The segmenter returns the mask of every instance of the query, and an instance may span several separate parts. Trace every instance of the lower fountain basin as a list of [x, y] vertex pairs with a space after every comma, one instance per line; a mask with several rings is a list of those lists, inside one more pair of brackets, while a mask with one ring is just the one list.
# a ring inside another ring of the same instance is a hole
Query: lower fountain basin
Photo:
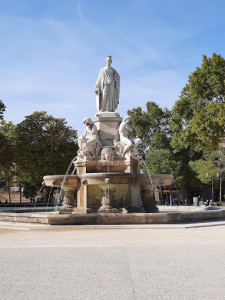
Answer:
[[43, 177], [44, 183], [46, 186], [51, 187], [61, 187], [64, 180], [65, 177], [64, 187], [65, 186], [78, 187], [80, 183], [80, 181], [77, 175], [48, 175]]
[[145, 186], [151, 186], [153, 185], [154, 187], [163, 186], [170, 186], [172, 185], [174, 176], [169, 174], [154, 174], [150, 175], [146, 174], [139, 174], [138, 176], [138, 180], [140, 184], [140, 185]]
[[69, 214], [61, 215], [57, 213], [23, 213], [1, 212], [0, 215], [0, 222], [28, 223], [33, 224], [64, 225], [114, 225], [137, 224], [162, 224], [195, 223], [195, 227], [197, 224], [197, 222], [201, 222], [218, 221], [224, 221], [225, 217], [225, 209], [220, 209], [215, 211], [200, 211], [182, 212], [166, 213], [168, 212], [160, 213], [139, 213], [117, 214], [112, 213], [108, 215], [106, 214], [91, 214], [73, 215]]
[[[102, 206], [104, 209], [104, 213], [113, 211], [124, 212], [158, 212], [154, 196], [155, 188], [160, 186], [171, 185], [173, 181], [173, 176], [166, 174], [153, 174], [155, 175], [114, 172], [98, 172], [96, 173], [85, 173], [77, 175], [50, 175], [44, 177], [44, 182], [46, 186], [53, 187], [62, 187], [64, 192], [63, 195], [63, 206], [60, 210], [60, 213], [72, 213], [79, 214], [95, 212], [103, 212]], [[108, 211], [106, 208], [107, 205]]]
[[167, 174], [155, 174], [151, 175], [145, 174], [138, 174], [138, 175], [127, 173], [111, 173], [108, 172], [104, 173], [87, 173], [79, 176], [77, 175], [50, 175], [44, 176], [44, 182], [46, 186], [53, 187], [61, 187], [65, 177], [64, 186], [71, 186], [77, 187], [80, 185], [80, 181], [86, 180], [87, 185], [111, 184], [134, 184], [138, 183], [142, 186], [147, 186], [152, 187], [152, 184], [154, 187], [161, 186], [170, 186], [173, 181], [173, 175]]

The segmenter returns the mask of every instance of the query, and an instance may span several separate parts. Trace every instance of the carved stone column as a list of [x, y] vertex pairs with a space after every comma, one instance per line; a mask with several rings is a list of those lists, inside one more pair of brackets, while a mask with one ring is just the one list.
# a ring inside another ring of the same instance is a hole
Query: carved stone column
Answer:
[[77, 207], [73, 209], [73, 214], [82, 214], [90, 212], [90, 210], [87, 206], [88, 193], [87, 188], [87, 181], [88, 180], [84, 179], [81, 181], [81, 185], [78, 191], [77, 200]]
[[150, 213], [158, 212], [158, 207], [157, 209], [156, 202], [154, 197], [154, 193], [151, 186], [143, 186], [142, 189], [142, 200], [144, 207], [145, 212], [152, 212]]
[[102, 198], [101, 204], [102, 204], [98, 211], [100, 213], [118, 212], [118, 210], [117, 208], [113, 208], [114, 196], [115, 190], [115, 186], [113, 185], [99, 185], [100, 189], [101, 187], [102, 195], [103, 195]]
[[60, 214], [65, 213], [71, 213], [76, 205], [77, 203], [76, 187], [66, 186], [63, 187], [64, 194], [63, 205], [61, 209], [60, 210]]

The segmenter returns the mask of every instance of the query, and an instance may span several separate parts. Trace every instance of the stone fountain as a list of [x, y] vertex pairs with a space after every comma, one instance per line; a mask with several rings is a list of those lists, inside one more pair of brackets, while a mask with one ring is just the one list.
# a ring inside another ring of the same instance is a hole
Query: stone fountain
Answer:
[[62, 187], [63, 203], [58, 212], [50, 213], [27, 210], [21, 212], [16, 210], [0, 213], [0, 222], [12, 222], [33, 223], [53, 225], [102, 225], [135, 224], [161, 224], [204, 221], [209, 220], [225, 220], [225, 210], [211, 211], [191, 211], [185, 209], [175, 213], [171, 211], [158, 212], [154, 196], [155, 189], [160, 186], [170, 186], [173, 181], [173, 175], [151, 175], [141, 173], [142, 161], [138, 154], [137, 148], [141, 141], [139, 138], [130, 138], [132, 120], [129, 116], [122, 119], [116, 111], [119, 102], [120, 78], [116, 70], [111, 67], [112, 57], [106, 56], [106, 65], [100, 71], [95, 90], [96, 97], [97, 113], [93, 119], [89, 118], [84, 119], [85, 130], [83, 135], [78, 138], [79, 149], [75, 160], [72, 161], [77, 171], [77, 175], [53, 175], [44, 177], [45, 185], [51, 187]]
[[137, 148], [141, 141], [139, 138], [130, 138], [131, 126], [132, 119], [129, 115], [123, 119], [115, 111], [118, 107], [120, 91], [120, 77], [117, 71], [111, 67], [112, 60], [111, 56], [106, 56], [106, 66], [101, 69], [97, 80], [95, 89], [97, 113], [93, 119], [89, 118], [84, 119], [85, 130], [83, 135], [78, 138], [78, 142], [79, 148], [76, 159], [73, 163], [77, 171], [77, 175], [53, 175], [44, 177], [44, 182], [46, 186], [53, 187], [62, 187], [64, 192], [63, 206], [60, 209], [60, 213], [81, 214], [94, 213], [103, 214], [110, 214], [115, 213], [124, 214], [134, 212], [158, 212], [154, 198], [154, 188], [161, 185], [166, 186], [171, 185], [173, 180], [173, 175], [155, 175], [141, 174], [141, 169], [142, 161], [138, 154]]

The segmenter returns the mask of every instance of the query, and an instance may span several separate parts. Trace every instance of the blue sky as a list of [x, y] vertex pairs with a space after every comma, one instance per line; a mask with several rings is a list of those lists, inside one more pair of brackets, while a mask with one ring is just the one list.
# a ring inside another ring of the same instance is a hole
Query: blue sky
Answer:
[[105, 55], [110, 54], [113, 60], [112, 66], [118, 71], [121, 77], [121, 92], [120, 103], [117, 111], [123, 118], [128, 110], [138, 106], [145, 108], [146, 101], [154, 101], [161, 106], [171, 108], [179, 97], [179, 93], [186, 83], [189, 75], [196, 67], [201, 65], [202, 55], [210, 56], [215, 52], [225, 57], [225, 2], [221, 0], [178, 0], [109, 0], [0, 0], [0, 63], [1, 67], [0, 80], [0, 97], [7, 107], [5, 119], [17, 123], [22, 121], [25, 115], [44, 110], [56, 117], [63, 117], [81, 134], [84, 128], [82, 121], [86, 116], [94, 117], [96, 113], [95, 96], [93, 92], [100, 68], [105, 65]]

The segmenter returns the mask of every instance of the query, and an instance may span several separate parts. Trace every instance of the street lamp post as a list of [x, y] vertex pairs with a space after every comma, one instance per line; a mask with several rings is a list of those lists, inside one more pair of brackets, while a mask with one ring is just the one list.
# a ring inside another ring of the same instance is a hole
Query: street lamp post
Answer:
[[[214, 206], [214, 185], [213, 187], [214, 182], [214, 178], [212, 178], [212, 203]], [[206, 179], [208, 179], [208, 173], [206, 173]]]
[[22, 203], [22, 189], [21, 182], [19, 182], [20, 192], [20, 203]]
[[218, 164], [217, 162], [219, 169], [219, 173], [217, 173], [217, 178], [219, 179], [220, 183], [220, 190], [219, 201], [222, 202], [222, 182], [224, 178], [223, 176], [224, 174], [225, 160], [224, 153], [225, 155], [224, 148], [220, 148], [219, 152], [218, 150], [219, 155]]
[[214, 206], [214, 180], [213, 182], [214, 178], [212, 178], [212, 203]]
[[19, 183], [20, 195], [20, 203], [22, 203], [22, 183], [26, 183], [23, 181], [13, 181], [13, 183]]
[[222, 202], [222, 184], [223, 176], [221, 176], [223, 175], [219, 176], [219, 173], [217, 173], [217, 177], [219, 180], [220, 184], [220, 188], [219, 201]]

